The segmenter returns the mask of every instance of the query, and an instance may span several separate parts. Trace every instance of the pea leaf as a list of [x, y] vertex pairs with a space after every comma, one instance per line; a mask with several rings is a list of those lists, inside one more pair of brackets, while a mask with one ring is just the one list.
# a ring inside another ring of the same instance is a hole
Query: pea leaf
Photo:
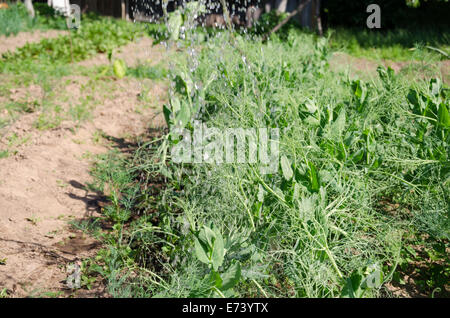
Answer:
[[206, 239], [207, 244], [212, 247], [214, 243], [214, 241], [216, 237], [216, 233], [210, 228], [204, 225], [203, 230], [204, 235], [201, 236], [205, 238], [203, 239]]
[[191, 116], [189, 107], [186, 103], [182, 103], [181, 105], [181, 109], [180, 110], [176, 116], [175, 121], [176, 126], [180, 128], [184, 128], [186, 126], [190, 119], [190, 115]]
[[448, 110], [445, 104], [443, 103], [441, 103], [439, 107], [438, 114], [438, 121], [439, 125], [444, 127], [446, 128], [450, 128], [450, 115]]
[[329, 128], [328, 133], [327, 131], [326, 137], [330, 139], [340, 139], [345, 128], [346, 122], [346, 114], [344, 109], [342, 109], [338, 117], [332, 124]]
[[361, 283], [363, 278], [362, 275], [357, 272], [355, 272], [348, 278], [347, 278], [344, 286], [341, 292], [341, 297], [346, 298], [358, 298], [361, 296], [362, 292], [361, 287]]
[[207, 248], [205, 248], [204, 244], [201, 243], [198, 238], [195, 237], [194, 239], [195, 247], [195, 252], [198, 259], [200, 261], [206, 264], [210, 264], [210, 261], [207, 255]]
[[305, 104], [306, 108], [309, 113], [313, 113], [317, 112], [318, 108], [316, 104], [315, 105], [314, 101], [308, 99], [306, 103]]
[[316, 191], [317, 191], [320, 189], [319, 176], [317, 170], [315, 166], [312, 162], [308, 162], [309, 171], [309, 177], [311, 190]]
[[357, 108], [358, 112], [362, 112], [366, 104], [367, 94], [367, 88], [365, 84], [361, 80], [357, 80], [352, 82], [352, 87], [353, 93], [356, 98], [356, 100]]
[[214, 287], [220, 288], [221, 287], [223, 283], [222, 278], [221, 278], [219, 273], [215, 271], [211, 271], [209, 276], [209, 280]]
[[172, 97], [170, 100], [170, 102], [172, 110], [173, 113], [177, 113], [180, 109], [181, 107], [180, 100], [176, 97]]
[[369, 264], [366, 269], [364, 273], [366, 275], [362, 283], [361, 282], [361, 287], [365, 289], [373, 288], [377, 288], [380, 287], [383, 281], [383, 273], [378, 264]]
[[218, 269], [222, 264], [224, 260], [225, 251], [223, 238], [221, 234], [217, 231], [216, 230], [214, 244], [212, 254], [212, 261], [213, 269], [217, 271]]
[[362, 160], [364, 156], [365, 150], [366, 149], [362, 148], [360, 149], [352, 155], [351, 159], [350, 159], [353, 163], [357, 164], [358, 163]]
[[170, 118], [172, 112], [171, 111], [165, 104], [163, 107], [163, 111], [165, 120], [168, 127], [170, 128], [171, 124], [172, 124]]
[[283, 175], [286, 180], [290, 180], [293, 176], [293, 171], [291, 167], [291, 164], [288, 158], [284, 155], [281, 158], [281, 166]]
[[222, 285], [220, 289], [223, 291], [226, 290], [233, 288], [239, 281], [241, 277], [241, 269], [240, 262], [235, 260], [234, 259], [232, 263], [230, 266], [227, 270], [226, 272], [221, 275], [222, 281]]

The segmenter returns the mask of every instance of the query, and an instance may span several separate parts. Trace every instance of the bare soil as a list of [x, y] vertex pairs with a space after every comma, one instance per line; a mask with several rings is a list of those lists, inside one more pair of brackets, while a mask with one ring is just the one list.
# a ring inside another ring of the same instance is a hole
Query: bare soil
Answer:
[[[66, 285], [67, 265], [79, 262], [83, 259], [94, 256], [102, 244], [74, 229], [67, 222], [101, 215], [102, 194], [88, 190], [87, 184], [92, 181], [89, 171], [94, 155], [107, 152], [111, 146], [119, 147], [128, 139], [143, 133], [150, 127], [159, 127], [163, 125], [163, 116], [154, 108], [166, 99], [166, 84], [129, 78], [118, 79], [111, 78], [102, 82], [102, 87], [93, 94], [99, 105], [92, 111], [92, 119], [78, 124], [65, 119], [56, 129], [40, 131], [32, 126], [41, 112], [26, 114], [15, 121], [0, 138], [0, 145], [7, 143], [6, 137], [14, 134], [19, 137], [27, 136], [28, 142], [18, 147], [16, 154], [0, 160], [0, 260], [4, 261], [0, 268], [0, 291], [5, 287], [10, 297], [42, 296], [49, 292], [59, 292], [82, 297], [107, 296], [103, 285], [98, 283], [92, 291], [69, 290]], [[147, 40], [125, 46], [122, 51], [129, 65], [142, 58], [157, 60], [163, 59], [159, 47], [152, 48]], [[67, 97], [66, 106], [82, 97], [82, 86], [91, 85], [89, 78], [81, 76], [69, 76], [60, 81], [66, 85], [55, 94]], [[13, 90], [9, 96], [11, 100], [37, 99], [42, 93], [38, 85]], [[81, 63], [86, 66], [109, 63], [102, 56]], [[114, 141], [114, 145], [99, 141], [93, 136], [99, 132]], [[143, 85], [154, 103], [149, 107], [148, 102], [142, 99]]]

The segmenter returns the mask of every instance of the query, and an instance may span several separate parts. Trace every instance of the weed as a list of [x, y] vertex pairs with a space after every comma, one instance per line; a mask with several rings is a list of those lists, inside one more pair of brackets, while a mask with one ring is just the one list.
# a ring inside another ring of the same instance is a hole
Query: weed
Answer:
[[8, 293], [7, 288], [4, 288], [0, 290], [0, 299], [3, 298], [7, 298], [9, 297]]
[[73, 105], [69, 108], [68, 113], [72, 120], [78, 123], [80, 123], [89, 119], [92, 117], [92, 112], [94, 100], [93, 100], [92, 96], [88, 96], [80, 99], [80, 103], [75, 105]]
[[49, 232], [45, 235], [45, 236], [49, 238], [54, 238], [55, 236], [56, 235], [62, 231], [58, 230], [54, 230]]
[[92, 217], [87, 219], [69, 221], [69, 224], [73, 226], [75, 229], [80, 230], [84, 233], [89, 234], [94, 236], [98, 236], [100, 234], [101, 226], [101, 218], [96, 218]]
[[106, 138], [106, 134], [102, 131], [100, 130], [96, 130], [93, 134], [92, 139], [93, 143], [98, 144], [99, 144]]
[[166, 69], [162, 66], [161, 65], [151, 66], [141, 63], [136, 66], [136, 67], [132, 68], [128, 68], [127, 73], [128, 76], [132, 76], [141, 79], [145, 78], [153, 80], [160, 80], [166, 77], [168, 73]]
[[33, 127], [40, 130], [45, 130], [57, 128], [61, 123], [63, 119], [62, 118], [59, 114], [59, 108], [57, 108], [57, 110], [55, 114], [43, 113], [42, 112], [34, 123], [33, 122]]
[[30, 134], [27, 135], [23, 137], [19, 137], [16, 133], [14, 133], [9, 137], [8, 138], [8, 146], [11, 147], [17, 147], [25, 144], [29, 142], [30, 138]]
[[32, 297], [39, 298], [59, 298], [63, 296], [65, 294], [61, 291], [44, 291], [46, 292], [33, 291], [30, 296]]
[[66, 188], [68, 185], [67, 183], [62, 180], [56, 180], [56, 183], [58, 187], [62, 188]]
[[26, 220], [30, 222], [32, 225], [37, 226], [37, 224], [40, 220], [39, 218], [33, 215], [32, 217], [26, 218]]

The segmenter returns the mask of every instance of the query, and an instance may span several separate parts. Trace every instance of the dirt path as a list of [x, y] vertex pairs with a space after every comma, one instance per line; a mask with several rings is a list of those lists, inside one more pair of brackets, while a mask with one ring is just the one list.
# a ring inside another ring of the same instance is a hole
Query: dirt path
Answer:
[[57, 37], [61, 35], [67, 34], [67, 31], [54, 30], [42, 31], [37, 30], [33, 32], [22, 32], [15, 36], [13, 35], [8, 37], [4, 36], [0, 36], [0, 57], [4, 53], [8, 51], [13, 51], [17, 48], [21, 47], [28, 43], [38, 42], [44, 38], [52, 38]]
[[[163, 125], [163, 118], [155, 108], [146, 107], [146, 102], [139, 97], [145, 84], [155, 105], [166, 99], [166, 88], [164, 83], [138, 81], [132, 78], [119, 79], [111, 79], [103, 83], [105, 91], [94, 94], [94, 98], [101, 101], [92, 114], [92, 120], [82, 123], [78, 128], [73, 122], [65, 121], [56, 129], [40, 131], [33, 128], [33, 123], [39, 117], [39, 112], [24, 115], [9, 128], [8, 135], [14, 134], [19, 137], [27, 136], [29, 142], [19, 147], [16, 154], [0, 160], [0, 290], [7, 288], [9, 296], [16, 297], [45, 295], [46, 292], [57, 292], [74, 293], [66, 288], [67, 265], [95, 255], [100, 243], [73, 230], [67, 222], [71, 220], [79, 220], [92, 215], [99, 215], [101, 196], [86, 189], [86, 185], [92, 181], [89, 171], [92, 155], [108, 152], [109, 146], [95, 138], [99, 131], [120, 145], [128, 136], [138, 136], [151, 126], [155, 127]], [[123, 48], [121, 52], [126, 52], [128, 64], [133, 64], [144, 56], [152, 60], [162, 59], [159, 47], [151, 48], [147, 39], [137, 43], [133, 43]], [[72, 100], [79, 99], [80, 87], [88, 85], [89, 79], [82, 76], [69, 76], [61, 81], [67, 83], [66, 92]], [[78, 296], [106, 296], [101, 286]], [[94, 60], [93, 65], [108, 61]], [[85, 61], [85, 66], [91, 62]]]

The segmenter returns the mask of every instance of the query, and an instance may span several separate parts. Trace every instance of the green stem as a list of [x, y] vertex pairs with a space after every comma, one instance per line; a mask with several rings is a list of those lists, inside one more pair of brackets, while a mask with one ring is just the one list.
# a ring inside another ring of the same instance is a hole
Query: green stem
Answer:
[[255, 225], [253, 219], [253, 215], [252, 217], [251, 211], [250, 211], [245, 203], [246, 198], [245, 193], [244, 191], [241, 183], [239, 183], [239, 186], [241, 191], [244, 198], [243, 202], [242, 202], [244, 206], [249, 217], [253, 232], [254, 231], [256, 230]]
[[276, 197], [283, 203], [287, 206], [289, 206], [286, 201], [269, 187], [262, 179], [256, 171], [252, 168], [253, 172], [254, 172], [258, 179], [262, 184], [265, 189], [271, 193]]
[[217, 287], [213, 286], [213, 290], [219, 294], [219, 296], [223, 297], [221, 298], [226, 298], [224, 295]]

